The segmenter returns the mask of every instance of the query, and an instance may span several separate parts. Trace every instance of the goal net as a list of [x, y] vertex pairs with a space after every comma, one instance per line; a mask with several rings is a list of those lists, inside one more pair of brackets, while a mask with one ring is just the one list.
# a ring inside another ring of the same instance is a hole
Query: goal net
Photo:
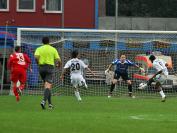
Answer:
[[[163, 85], [163, 88], [166, 94], [170, 96], [176, 95], [177, 89], [177, 77], [175, 74], [177, 63], [176, 59], [177, 45], [177, 32], [167, 31], [126, 31], [116, 30], [118, 31], [110, 30], [89, 30], [67, 29], [60, 29], [38, 28], [18, 28], [17, 45], [21, 45], [23, 52], [28, 54], [32, 61], [32, 67], [33, 71], [32, 73], [28, 72], [28, 79], [25, 91], [25, 94], [35, 94], [37, 95], [43, 93], [43, 83], [39, 75], [38, 67], [35, 61], [34, 54], [35, 49], [41, 45], [42, 45], [41, 41], [44, 36], [48, 36], [50, 39], [50, 44], [55, 47], [58, 51], [60, 55], [62, 62], [62, 67], [59, 69], [55, 67], [55, 72], [53, 76], [53, 87], [52, 91], [53, 95], [73, 95], [73, 89], [70, 83], [70, 78], [69, 71], [65, 76], [64, 81], [61, 81], [60, 76], [62, 70], [64, 65], [71, 57], [71, 52], [76, 49], [78, 50], [80, 55], [80, 59], [84, 61], [96, 75], [92, 76], [88, 71], [84, 71], [84, 75], [89, 89], [85, 90], [82, 86], [80, 89], [81, 95], [94, 95], [98, 96], [103, 95], [107, 95], [110, 89], [110, 85], [114, 74], [114, 66], [110, 72], [105, 74], [105, 70], [107, 69], [109, 64], [111, 64], [113, 60], [120, 57], [120, 55], [125, 54], [128, 59], [136, 63], [145, 69], [147, 73], [142, 73], [135, 67], [129, 67], [128, 72], [133, 85], [133, 94], [140, 96], [155, 96], [160, 94], [155, 90], [153, 85], [143, 90], [139, 90], [138, 87], [139, 84], [146, 81], [155, 72], [148, 60], [148, 56], [151, 54], [155, 54], [159, 58], [163, 59], [170, 64], [169, 72], [170, 72], [169, 78], [167, 79]], [[113, 95], [118, 96], [123, 96], [128, 94], [128, 91], [126, 82], [120, 79], [115, 88]]]

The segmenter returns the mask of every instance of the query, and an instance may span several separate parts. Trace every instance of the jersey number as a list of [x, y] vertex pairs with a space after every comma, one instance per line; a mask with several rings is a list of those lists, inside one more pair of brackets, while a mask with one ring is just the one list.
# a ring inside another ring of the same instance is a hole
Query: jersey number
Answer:
[[19, 61], [18, 60], [18, 64], [24, 64], [25, 63], [24, 58], [24, 56], [20, 54], [17, 54], [17, 57]]
[[71, 71], [80, 70], [80, 64], [78, 63], [74, 64], [73, 62], [71, 65]]

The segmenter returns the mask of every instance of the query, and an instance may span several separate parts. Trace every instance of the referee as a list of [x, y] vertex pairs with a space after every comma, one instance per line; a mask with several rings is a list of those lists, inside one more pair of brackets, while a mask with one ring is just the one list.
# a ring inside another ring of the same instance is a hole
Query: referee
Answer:
[[55, 63], [57, 67], [60, 67], [61, 65], [61, 60], [59, 55], [56, 49], [49, 44], [49, 38], [47, 37], [43, 37], [42, 40], [43, 45], [37, 48], [35, 52], [35, 56], [37, 63], [39, 66], [39, 73], [41, 77], [44, 82], [44, 96], [42, 102], [41, 100], [41, 105], [42, 109], [45, 109], [45, 105], [47, 100], [48, 100], [48, 103], [49, 109], [53, 109], [53, 106], [51, 100], [51, 92], [53, 76], [54, 69]]

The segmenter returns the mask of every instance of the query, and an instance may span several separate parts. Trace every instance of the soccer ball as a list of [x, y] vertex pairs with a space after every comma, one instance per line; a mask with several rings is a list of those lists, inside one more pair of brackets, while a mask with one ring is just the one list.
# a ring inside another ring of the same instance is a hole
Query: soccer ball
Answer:
[[140, 83], [138, 87], [138, 89], [143, 89], [148, 85], [145, 83]]

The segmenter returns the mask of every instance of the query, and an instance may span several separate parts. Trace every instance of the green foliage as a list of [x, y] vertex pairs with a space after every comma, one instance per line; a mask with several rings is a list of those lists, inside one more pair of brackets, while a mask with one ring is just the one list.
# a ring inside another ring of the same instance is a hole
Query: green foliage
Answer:
[[[177, 5], [177, 1], [175, 0], [139, 0], [118, 0], [118, 15], [121, 16], [125, 16], [142, 17], [177, 17], [176, 9]], [[115, 0], [106, 0], [106, 12], [107, 16], [115, 16]]]

